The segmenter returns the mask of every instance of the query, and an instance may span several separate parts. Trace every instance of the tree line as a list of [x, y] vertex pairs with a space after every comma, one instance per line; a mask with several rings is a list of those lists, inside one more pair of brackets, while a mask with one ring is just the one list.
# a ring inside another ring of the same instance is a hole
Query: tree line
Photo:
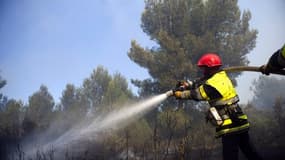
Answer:
[[[68, 83], [62, 94], [59, 104], [55, 104], [53, 98], [49, 92], [47, 87], [43, 85], [33, 94], [29, 98], [28, 104], [24, 104], [20, 101], [8, 98], [1, 94], [0, 128], [1, 152], [1, 159], [29, 159], [25, 155], [24, 144], [29, 143], [33, 144], [40, 143], [43, 134], [46, 136], [44, 141], [49, 142], [61, 136], [67, 131], [81, 122], [85, 122], [87, 118], [92, 120], [98, 116], [111, 111], [121, 106], [126, 102], [135, 101], [140, 98], [133, 95], [128, 86], [126, 79], [119, 74], [109, 75], [107, 70], [102, 67], [98, 67], [93, 72], [90, 77], [85, 79], [83, 85], [78, 88]], [[123, 128], [116, 131], [104, 131], [101, 141], [91, 141], [87, 144], [83, 143], [74, 145], [75, 149], [70, 150], [66, 149], [64, 153], [58, 153], [57, 149], [51, 147], [47, 152], [36, 152], [33, 156], [34, 159], [56, 159], [54, 154], [63, 154], [65, 159], [221, 159], [221, 142], [214, 138], [214, 129], [211, 125], [206, 123], [204, 118], [206, 109], [206, 104], [197, 104], [189, 102], [183, 102], [184, 108], [174, 112], [174, 108], [181, 104], [177, 102], [170, 104], [172, 100], [165, 101], [163, 106], [150, 112], [143, 117]], [[243, 104], [244, 113], [248, 114], [251, 125], [251, 129], [250, 133], [258, 149], [264, 156], [272, 158], [281, 159], [285, 157], [281, 154], [285, 144], [285, 125], [284, 97], [276, 95], [272, 104], [266, 108], [257, 106], [253, 103]], [[272, 81], [284, 82], [284, 79], [279, 79], [264, 77], [260, 77], [252, 87], [260, 87], [260, 82], [264, 85], [270, 85]], [[102, 90], [106, 90], [97, 95], [96, 101], [92, 102], [88, 99], [97, 94], [88, 95], [88, 93], [99, 92]], [[76, 149], [76, 145], [84, 146], [85, 147]], [[1, 79], [1, 85], [6, 83]], [[260, 88], [262, 93], [264, 88]]]

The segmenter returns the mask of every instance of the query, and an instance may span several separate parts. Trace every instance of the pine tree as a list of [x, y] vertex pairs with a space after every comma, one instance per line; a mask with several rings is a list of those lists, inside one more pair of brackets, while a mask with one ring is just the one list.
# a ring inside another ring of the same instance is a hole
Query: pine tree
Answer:
[[[219, 0], [215, 1], [209, 0], [154, 0], [145, 0], [145, 9], [141, 18], [142, 22], [141, 26], [143, 30], [158, 46], [150, 48], [145, 48], [141, 46], [133, 39], [130, 49], [128, 53], [129, 58], [140, 66], [147, 69], [152, 79], [148, 79], [141, 81], [133, 79], [132, 83], [139, 87], [141, 95], [164, 91], [168, 89], [175, 84], [175, 81], [185, 79], [193, 79], [197, 77], [197, 70], [196, 63], [200, 56], [206, 52], [217, 52], [222, 58], [224, 66], [247, 65], [248, 61], [246, 55], [255, 47], [257, 31], [249, 28], [249, 22], [251, 15], [249, 11], [244, 11], [242, 15], [236, 0]], [[232, 76], [235, 78], [238, 74]]]

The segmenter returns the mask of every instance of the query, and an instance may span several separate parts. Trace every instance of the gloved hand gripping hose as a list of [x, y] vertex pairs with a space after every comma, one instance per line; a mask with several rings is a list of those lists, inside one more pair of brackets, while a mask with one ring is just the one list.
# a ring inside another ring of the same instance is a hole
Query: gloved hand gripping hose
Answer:
[[189, 89], [193, 86], [193, 82], [188, 80], [186, 81], [178, 81], [175, 87], [175, 89], [171, 90], [166, 92], [167, 97], [174, 96], [179, 99], [180, 96], [178, 95], [181, 94], [182, 91]]

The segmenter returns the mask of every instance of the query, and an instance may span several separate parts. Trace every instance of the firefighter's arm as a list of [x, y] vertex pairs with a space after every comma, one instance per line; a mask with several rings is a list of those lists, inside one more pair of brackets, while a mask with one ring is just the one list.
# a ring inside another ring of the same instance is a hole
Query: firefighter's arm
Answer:
[[191, 93], [190, 89], [192, 88], [193, 82], [188, 80], [186, 81], [178, 81], [178, 83], [177, 83], [174, 91], [173, 92], [174, 97], [176, 97], [178, 99], [191, 99]]
[[273, 53], [273, 55], [272, 55], [267, 63], [267, 64], [261, 66], [260, 69], [262, 73], [268, 75], [272, 72], [280, 70], [285, 68], [285, 44], [282, 48]]
[[174, 96], [178, 99], [192, 99], [198, 101], [208, 101], [206, 100], [214, 99], [222, 97], [220, 93], [213, 87], [209, 85], [203, 84], [205, 85], [200, 85], [200, 86], [194, 89], [181, 91], [176, 91], [174, 92]]

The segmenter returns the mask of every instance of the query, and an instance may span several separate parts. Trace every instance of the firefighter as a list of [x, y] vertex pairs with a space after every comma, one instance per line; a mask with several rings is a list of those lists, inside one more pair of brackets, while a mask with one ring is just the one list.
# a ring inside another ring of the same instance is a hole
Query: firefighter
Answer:
[[261, 66], [260, 70], [261, 68], [262, 73], [268, 75], [273, 72], [276, 71], [280, 70], [285, 68], [285, 43], [282, 48], [273, 53], [273, 54], [270, 58], [267, 64], [262, 66]]
[[178, 99], [190, 99], [198, 101], [208, 101], [210, 107], [207, 114], [207, 120], [211, 122], [216, 128], [216, 136], [217, 138], [221, 137], [222, 141], [223, 149], [223, 160], [238, 160], [238, 152], [240, 148], [247, 158], [253, 160], [257, 160], [262, 159], [257, 153], [254, 148], [252, 144], [248, 133], [249, 127], [249, 123], [246, 116], [238, 104], [239, 99], [235, 89], [231, 81], [227, 75], [225, 71], [221, 70], [222, 63], [220, 58], [217, 54], [213, 53], [205, 53], [199, 60], [197, 65], [203, 72], [204, 76], [197, 82], [192, 83], [187, 82], [180, 84], [186, 89], [173, 91], [173, 95]]

